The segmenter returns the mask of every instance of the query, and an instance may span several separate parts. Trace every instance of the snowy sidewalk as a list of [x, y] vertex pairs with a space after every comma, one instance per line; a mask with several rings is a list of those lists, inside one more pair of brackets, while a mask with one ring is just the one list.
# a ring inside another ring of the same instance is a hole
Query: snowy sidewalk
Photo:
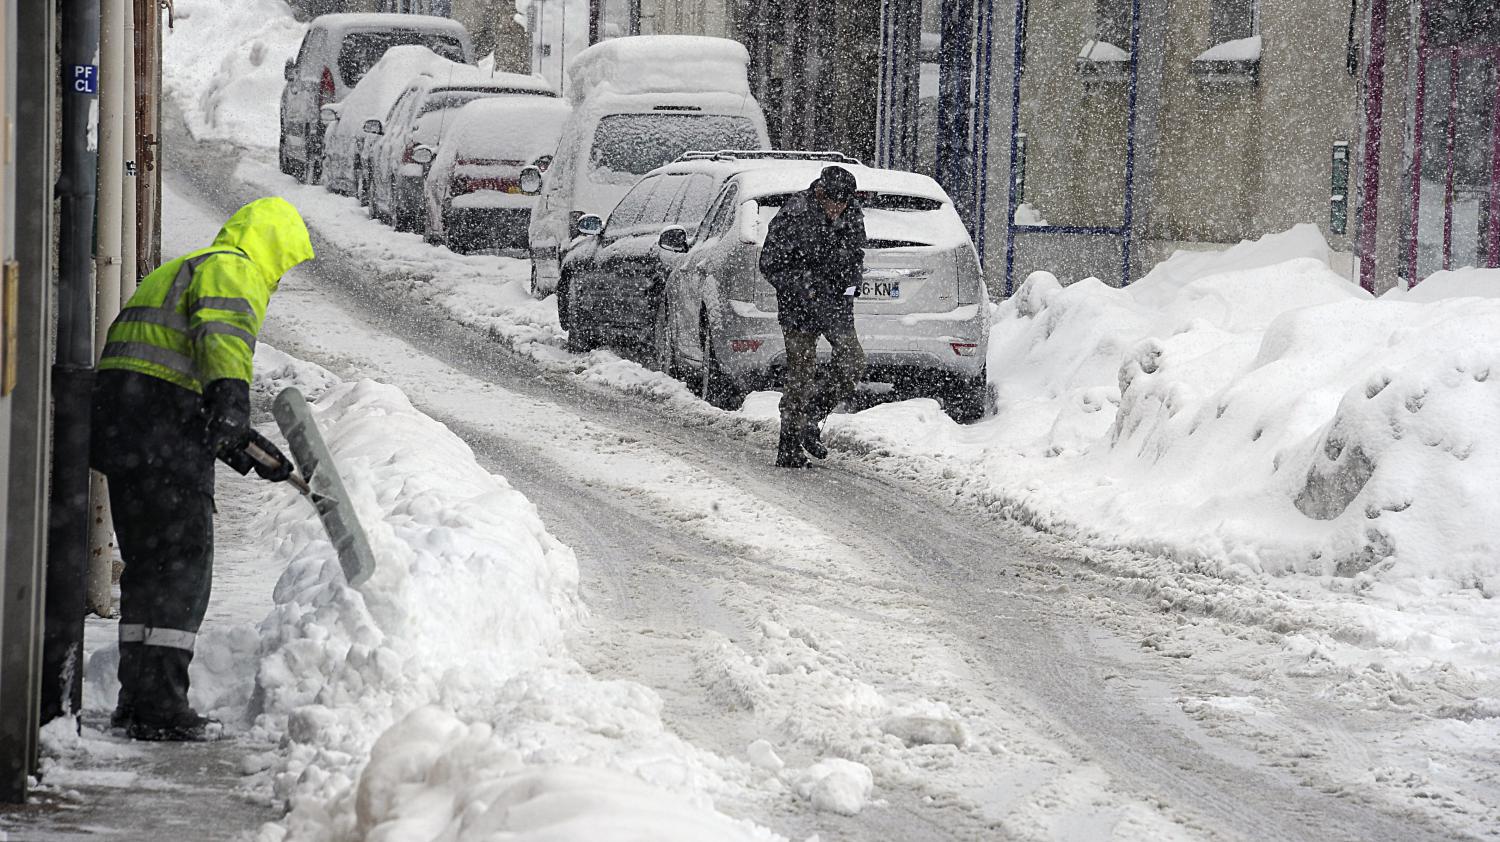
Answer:
[[[82, 736], [75, 737], [59, 722], [47, 731], [47, 771], [31, 805], [0, 814], [0, 842], [72, 842], [76, 840], [138, 840], [156, 838], [214, 842], [243, 839], [282, 814], [263, 789], [258, 793], [247, 787], [245, 774], [261, 770], [274, 746], [233, 737], [211, 744], [138, 743], [109, 733], [107, 722], [113, 699], [105, 699], [98, 669], [86, 676]], [[261, 501], [255, 482], [222, 470], [218, 476], [214, 592], [203, 631], [219, 635], [233, 628], [252, 629], [271, 609], [273, 588], [280, 571], [271, 553], [254, 542], [249, 526]], [[114, 642], [117, 621], [91, 618], [86, 627], [86, 648], [90, 656]]]

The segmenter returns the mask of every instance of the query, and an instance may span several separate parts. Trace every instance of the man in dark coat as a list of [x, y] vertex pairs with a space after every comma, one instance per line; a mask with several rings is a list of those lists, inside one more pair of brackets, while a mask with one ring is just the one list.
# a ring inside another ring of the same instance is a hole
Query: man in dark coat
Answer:
[[[758, 266], [777, 292], [778, 320], [785, 336], [786, 374], [780, 407], [781, 425], [776, 465], [780, 467], [806, 467], [806, 453], [821, 459], [828, 454], [820, 439], [820, 424], [837, 405], [852, 395], [864, 372], [865, 357], [854, 328], [853, 305], [862, 281], [866, 234], [853, 174], [840, 166], [828, 166], [807, 190], [788, 199], [771, 222]], [[831, 365], [820, 377], [817, 368], [817, 341], [822, 335], [832, 347]]]

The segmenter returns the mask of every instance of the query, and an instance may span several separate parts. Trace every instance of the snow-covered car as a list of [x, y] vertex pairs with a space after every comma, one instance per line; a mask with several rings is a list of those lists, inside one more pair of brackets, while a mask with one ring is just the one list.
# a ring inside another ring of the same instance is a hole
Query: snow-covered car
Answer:
[[575, 110], [560, 136], [551, 170], [546, 174], [529, 228], [533, 295], [545, 295], [555, 289], [560, 276], [562, 251], [577, 234], [577, 221], [585, 215], [605, 216], [643, 175], [693, 149], [765, 149], [770, 147], [764, 116], [747, 83], [748, 54], [743, 46], [729, 39], [663, 35], [614, 38], [580, 52], [569, 67], [567, 94]]
[[[955, 420], [974, 421], [983, 415], [990, 400], [985, 368], [988, 340], [988, 297], [975, 246], [946, 192], [928, 176], [845, 163], [856, 179], [867, 233], [863, 282], [854, 306], [856, 329], [867, 358], [866, 382], [891, 384], [899, 394], [936, 397]], [[659, 368], [687, 378], [701, 396], [720, 407], [736, 408], [747, 392], [778, 384], [784, 371], [785, 353], [775, 291], [759, 271], [759, 256], [771, 220], [785, 201], [808, 187], [828, 161], [800, 161], [729, 154], [704, 155], [706, 162], [685, 161], [663, 171], [683, 171], [693, 164], [711, 173], [730, 168], [705, 218], [692, 237], [662, 235], [660, 248], [680, 248], [686, 255], [668, 277], [655, 319], [659, 341], [654, 353]]]
[[416, 77], [426, 75], [445, 76], [457, 72], [479, 72], [476, 67], [453, 62], [420, 45], [403, 45], [391, 49], [365, 73], [360, 82], [343, 101], [327, 108], [335, 116], [328, 124], [323, 145], [323, 181], [330, 191], [347, 195], [357, 195], [364, 177], [365, 147], [379, 136], [366, 132], [367, 123], [387, 118], [397, 100]]
[[421, 145], [436, 150], [460, 107], [476, 99], [505, 95], [556, 97], [556, 92], [539, 76], [505, 73], [491, 73], [456, 65], [450, 72], [417, 77], [404, 92], [383, 121], [366, 121], [365, 131], [376, 136], [367, 145], [359, 198], [370, 205], [372, 215], [403, 231], [416, 230], [423, 217], [423, 190], [430, 162], [422, 164], [413, 155]]
[[280, 99], [280, 138], [278, 154], [281, 171], [309, 182], [317, 181], [323, 157], [322, 144], [326, 129], [323, 108], [341, 102], [392, 46], [418, 44], [454, 61], [469, 63], [474, 60], [469, 35], [462, 25], [447, 18], [399, 14], [328, 14], [310, 21], [296, 58], [286, 63], [284, 73], [286, 82]]
[[[521, 191], [521, 173], [526, 167], [548, 168], [560, 130], [572, 110], [562, 99], [529, 95], [504, 95], [474, 100], [458, 110], [432, 160], [424, 191], [427, 240], [444, 243], [454, 251], [467, 252], [480, 247], [523, 247], [535, 197]], [[433, 153], [429, 147], [418, 147], [419, 159]]]

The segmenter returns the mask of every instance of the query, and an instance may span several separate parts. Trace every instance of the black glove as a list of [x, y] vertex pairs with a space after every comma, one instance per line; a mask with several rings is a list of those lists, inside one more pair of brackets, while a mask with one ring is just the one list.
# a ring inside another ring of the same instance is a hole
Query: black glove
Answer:
[[214, 455], [242, 475], [247, 473], [254, 464], [243, 451], [253, 431], [249, 424], [249, 385], [244, 381], [224, 377], [209, 383], [203, 392], [203, 411], [205, 419], [205, 443]]
[[247, 455], [251, 445], [260, 450], [260, 454], [250, 455], [256, 472], [261, 478], [273, 482], [284, 482], [293, 475], [293, 467], [291, 461], [269, 440], [257, 431], [252, 429], [245, 451]]

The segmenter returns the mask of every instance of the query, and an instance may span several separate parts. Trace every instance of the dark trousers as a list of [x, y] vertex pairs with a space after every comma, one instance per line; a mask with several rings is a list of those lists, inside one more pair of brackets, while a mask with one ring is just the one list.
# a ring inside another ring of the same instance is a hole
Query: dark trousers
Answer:
[[168, 722], [188, 711], [188, 667], [192, 659], [195, 640], [209, 602], [212, 576], [213, 498], [194, 487], [128, 474], [109, 476], [109, 494], [117, 539], [125, 566], [120, 581], [120, 709], [147, 723]]
[[[796, 431], [821, 423], [838, 404], [852, 396], [864, 373], [865, 355], [852, 323], [835, 326], [822, 331], [785, 328], [786, 369], [780, 406], [782, 429]], [[830, 365], [820, 373], [817, 363], [817, 342], [820, 335], [826, 337], [832, 349]]]

